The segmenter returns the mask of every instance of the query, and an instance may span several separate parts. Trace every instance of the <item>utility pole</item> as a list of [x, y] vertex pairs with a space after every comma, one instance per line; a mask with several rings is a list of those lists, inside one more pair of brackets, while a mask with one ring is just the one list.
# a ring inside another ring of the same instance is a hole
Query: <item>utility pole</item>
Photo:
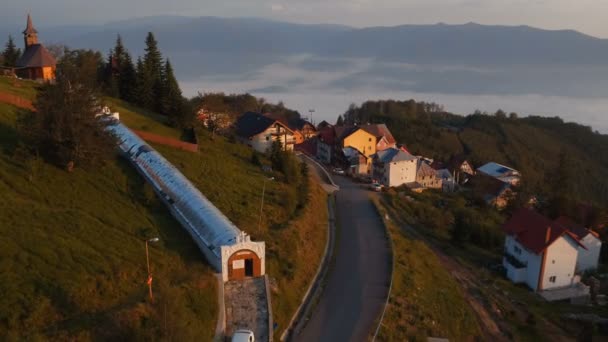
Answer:
[[147, 282], [149, 289], [149, 295], [151, 302], [153, 302], [152, 281], [152, 275], [150, 267], [148, 243], [151, 242], [158, 242], [159, 238], [155, 237], [147, 240], [145, 242], [146, 257], [148, 274]]

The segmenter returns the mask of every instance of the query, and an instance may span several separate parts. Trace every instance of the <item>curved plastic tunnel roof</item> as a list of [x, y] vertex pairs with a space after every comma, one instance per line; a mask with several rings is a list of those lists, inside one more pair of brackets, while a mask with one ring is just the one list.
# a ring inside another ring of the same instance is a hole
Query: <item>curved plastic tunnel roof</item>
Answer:
[[221, 258], [219, 246], [234, 245], [241, 231], [218, 209], [175, 167], [134, 133], [121, 123], [118, 122], [107, 127], [117, 136], [120, 142], [120, 149], [129, 154], [134, 161], [156, 184], [173, 202], [173, 207], [181, 212], [191, 224], [195, 232], [217, 256]]

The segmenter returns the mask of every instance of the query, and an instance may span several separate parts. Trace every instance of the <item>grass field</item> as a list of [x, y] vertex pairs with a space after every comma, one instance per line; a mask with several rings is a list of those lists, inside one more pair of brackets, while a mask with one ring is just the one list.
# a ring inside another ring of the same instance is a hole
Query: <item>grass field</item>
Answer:
[[[465, 299], [459, 285], [450, 274], [440, 263], [433, 251], [423, 242], [415, 239], [405, 233], [392, 220], [384, 220], [392, 239], [394, 257], [393, 282], [389, 302], [378, 338], [382, 341], [404, 341], [408, 340], [425, 341], [427, 337], [441, 337], [456, 341], [471, 341], [482, 335], [474, 313]], [[376, 200], [375, 204], [384, 218], [386, 210], [380, 202]]]
[[39, 85], [36, 82], [28, 80], [21, 80], [14, 78], [0, 76], [0, 92], [3, 92], [16, 95], [24, 98], [25, 99], [33, 101], [36, 95], [36, 87]]
[[[0, 285], [0, 340], [54, 339], [58, 340], [99, 338], [106, 339], [145, 339], [152, 336], [164, 336], [181, 340], [199, 337], [207, 341], [212, 336], [217, 312], [215, 278], [190, 239], [174, 221], [130, 166], [118, 159], [95, 172], [76, 170], [72, 175], [36, 159], [22, 159], [15, 149], [18, 137], [14, 130], [15, 118], [22, 113], [18, 109], [0, 104], [0, 193]], [[143, 239], [158, 235], [162, 242], [150, 248], [157, 300], [155, 304], [148, 303]], [[165, 329], [164, 314], [168, 317]]]
[[[69, 174], [36, 158], [27, 158], [16, 148], [19, 138], [15, 130], [15, 121], [22, 111], [0, 103], [0, 190], [3, 194], [0, 205], [0, 292], [4, 296], [0, 306], [0, 340], [47, 339], [63, 340], [118, 339], [138, 339], [209, 340], [214, 332], [217, 310], [215, 277], [189, 237], [156, 198], [152, 190], [125, 161], [117, 159], [93, 173], [79, 170]], [[267, 267], [273, 286], [273, 304], [280, 330], [286, 325], [316, 270], [324, 246], [327, 218], [325, 194], [315, 185], [311, 185], [309, 204], [295, 213], [286, 206], [287, 198], [295, 198], [297, 189], [283, 182], [267, 180], [263, 214], [259, 225], [262, 187], [265, 179], [276, 174], [267, 174], [250, 162], [252, 151], [247, 147], [217, 136], [213, 139], [203, 131], [199, 138], [200, 153], [192, 153], [157, 145], [153, 146], [185, 174], [211, 201], [239, 227], [267, 245]], [[121, 120], [131, 128], [177, 138], [180, 132], [164, 124], [161, 117], [140, 110], [116, 99], [104, 99], [112, 110], [120, 112]], [[151, 247], [156, 303], [147, 302], [144, 246], [143, 239], [158, 235], [162, 242]], [[11, 89], [11, 83], [0, 83], [0, 88]], [[15, 93], [27, 90], [25, 86]]]

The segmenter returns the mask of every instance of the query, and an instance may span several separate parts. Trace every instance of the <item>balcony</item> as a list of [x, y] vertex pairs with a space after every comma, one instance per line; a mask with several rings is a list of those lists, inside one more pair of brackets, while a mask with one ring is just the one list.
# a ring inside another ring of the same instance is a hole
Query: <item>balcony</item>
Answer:
[[506, 269], [506, 275], [508, 279], [515, 283], [521, 283], [526, 281], [527, 271], [527, 265], [508, 253], [505, 253], [503, 257], [503, 265]]

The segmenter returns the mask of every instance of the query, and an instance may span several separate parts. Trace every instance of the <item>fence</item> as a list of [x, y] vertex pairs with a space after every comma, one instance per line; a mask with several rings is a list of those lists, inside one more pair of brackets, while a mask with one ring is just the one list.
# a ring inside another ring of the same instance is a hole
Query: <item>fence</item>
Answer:
[[0, 92], [0, 102], [6, 103], [14, 106], [32, 111], [36, 111], [31, 101], [10, 93]]

